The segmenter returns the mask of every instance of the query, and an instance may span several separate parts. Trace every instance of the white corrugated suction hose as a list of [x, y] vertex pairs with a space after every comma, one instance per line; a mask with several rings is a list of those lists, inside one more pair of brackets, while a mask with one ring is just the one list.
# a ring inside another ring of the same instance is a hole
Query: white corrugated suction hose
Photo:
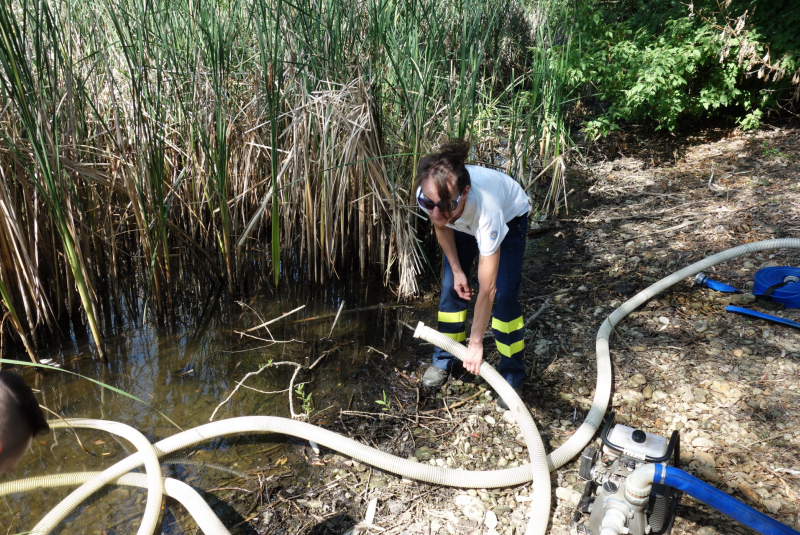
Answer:
[[598, 377], [594, 400], [588, 415], [581, 427], [560, 447], [549, 455], [551, 470], [557, 469], [576, 456], [582, 451], [596, 433], [606, 412], [611, 394], [613, 376], [610, 357], [609, 340], [613, 327], [642, 304], [675, 284], [695, 275], [713, 266], [751, 253], [775, 249], [800, 249], [800, 239], [792, 238], [759, 241], [732, 248], [701, 260], [656, 282], [621, 305], [602, 324], [596, 337], [596, 353]]
[[[545, 533], [548, 524], [551, 501], [550, 479], [547, 458], [541, 436], [529, 411], [509, 383], [491, 366], [484, 359], [478, 372], [495, 390], [500, 397], [505, 400], [510, 410], [515, 417], [528, 448], [531, 461], [529, 467], [533, 483], [533, 489], [531, 518], [525, 531], [529, 535]], [[438, 346], [461, 360], [465, 359], [467, 348], [449, 337], [425, 326], [420, 322], [415, 330], [414, 337], [421, 338]]]
[[[172, 478], [164, 478], [163, 483], [165, 494], [179, 502], [191, 516], [205, 535], [231, 535], [214, 512], [196, 490], [183, 482]], [[4, 483], [0, 485], [0, 496], [43, 488], [48, 488], [80, 485], [100, 475], [102, 472], [81, 472], [79, 473], [68, 473], [34, 477]], [[109, 483], [113, 484], [131, 486], [149, 489], [149, 483], [146, 475], [138, 473], [128, 473]]]
[[[304, 423], [282, 418], [252, 416], [218, 421], [191, 429], [158, 442], [153, 447], [159, 457], [216, 437], [248, 433], [279, 433], [310, 440], [383, 470], [409, 478], [436, 484], [465, 488], [493, 488], [515, 486], [535, 480], [547, 480], [538, 474], [541, 461], [506, 470], [473, 472], [447, 469], [416, 463], [390, 455], [329, 431]], [[549, 471], [557, 469], [580, 453], [597, 431], [608, 406], [613, 378], [609, 350], [609, 336], [614, 326], [637, 307], [667, 288], [712, 266], [751, 253], [772, 249], [791, 248], [800, 249], [800, 239], [785, 238], [752, 243], [724, 251], [695, 263], [657, 282], [624, 303], [605, 320], [598, 332], [596, 342], [598, 381], [593, 403], [585, 421], [567, 442], [546, 457]], [[142, 464], [142, 453], [137, 453], [114, 465], [90, 482], [98, 488], [119, 477]], [[501, 385], [492, 385], [515, 412], [520, 423], [524, 418], [519, 409], [519, 399], [510, 387], [506, 389]], [[59, 508], [58, 512], [47, 516], [55, 526], [72, 509]], [[537, 521], [536, 526], [546, 526], [549, 510], [543, 513], [544, 521]], [[539, 447], [529, 445], [532, 458]], [[547, 502], [551, 499], [548, 489]]]
[[[88, 428], [102, 430], [124, 438], [134, 444], [138, 451], [147, 472], [148, 488], [148, 493], [144, 515], [138, 531], [138, 535], [151, 535], [155, 530], [159, 518], [163, 494], [163, 487], [158, 457], [152, 445], [147, 438], [134, 428], [118, 422], [87, 419], [68, 419], [49, 422], [51, 428], [63, 428], [67, 427]], [[75, 490], [46, 515], [33, 529], [30, 533], [34, 535], [46, 535], [68, 514], [83, 501], [107, 483], [102, 478], [96, 477]]]

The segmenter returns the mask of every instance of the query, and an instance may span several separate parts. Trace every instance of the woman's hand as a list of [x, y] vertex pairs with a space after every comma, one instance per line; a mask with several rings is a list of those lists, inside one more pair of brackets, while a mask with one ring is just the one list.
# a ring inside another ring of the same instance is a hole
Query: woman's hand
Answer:
[[482, 339], [476, 344], [471, 341], [468, 346], [467, 350], [467, 354], [463, 361], [463, 367], [468, 371], [478, 376], [482, 360], [483, 350], [483, 342]]
[[453, 273], [454, 281], [454, 288], [457, 293], [462, 299], [466, 300], [470, 300], [474, 292], [470, 286], [469, 286], [467, 278], [463, 271], [456, 272], [454, 269]]

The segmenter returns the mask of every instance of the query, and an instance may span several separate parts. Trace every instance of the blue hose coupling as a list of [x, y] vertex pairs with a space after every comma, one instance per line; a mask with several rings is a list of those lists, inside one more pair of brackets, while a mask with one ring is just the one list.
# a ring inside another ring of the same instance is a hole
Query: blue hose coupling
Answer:
[[712, 279], [708, 275], [703, 272], [698, 272], [695, 277], [694, 281], [696, 285], [704, 285], [713, 290], [721, 292], [734, 293], [744, 293], [743, 291], [736, 288]]

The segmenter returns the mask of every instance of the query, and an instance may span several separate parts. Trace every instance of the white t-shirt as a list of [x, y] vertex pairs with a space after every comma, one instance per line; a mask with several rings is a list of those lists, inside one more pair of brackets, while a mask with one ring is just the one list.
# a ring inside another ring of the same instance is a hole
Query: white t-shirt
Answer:
[[507, 222], [530, 211], [530, 201], [524, 190], [514, 179], [499, 171], [467, 164], [466, 168], [469, 173], [471, 185], [466, 201], [464, 210], [459, 219], [445, 226], [475, 236], [478, 244], [479, 251], [482, 256], [490, 256], [496, 252], [508, 231]]

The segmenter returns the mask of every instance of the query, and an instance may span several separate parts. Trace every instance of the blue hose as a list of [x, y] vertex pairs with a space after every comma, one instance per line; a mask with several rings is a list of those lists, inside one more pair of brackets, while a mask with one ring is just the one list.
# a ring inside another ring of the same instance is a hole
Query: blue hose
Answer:
[[797, 328], [800, 328], [800, 323], [788, 319], [759, 312], [744, 308], [729, 305], [726, 308], [726, 312], [731, 312], [773, 322]]
[[[656, 465], [654, 473], [654, 482], [663, 484], [678, 489], [764, 535], [800, 535], [799, 532], [748, 506], [729, 495], [677, 468], [664, 465]], [[663, 481], [656, 481], [661, 477]]]
[[711, 289], [719, 292], [734, 293], [744, 293], [743, 291], [731, 286], [712, 279], [706, 274], [700, 271], [695, 277], [695, 283], [699, 285], [704, 285]]
[[774, 302], [781, 303], [787, 308], [800, 308], [800, 268], [785, 266], [764, 268], [757, 271], [754, 276], [754, 284], [753, 293], [756, 295], [764, 295]]

